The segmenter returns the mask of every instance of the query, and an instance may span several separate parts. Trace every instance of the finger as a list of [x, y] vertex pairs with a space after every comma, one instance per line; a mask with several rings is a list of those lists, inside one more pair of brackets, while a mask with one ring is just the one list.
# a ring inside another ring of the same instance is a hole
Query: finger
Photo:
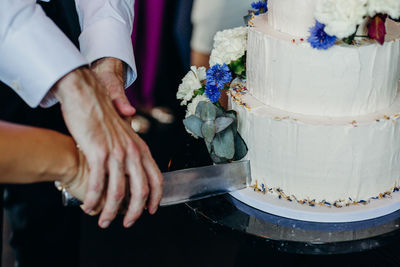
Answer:
[[106, 156], [98, 154], [97, 159], [92, 162], [94, 163], [89, 163], [89, 169], [90, 167], [88, 186], [83, 208], [87, 214], [91, 213], [98, 203], [100, 199], [103, 192], [104, 187], [105, 175], [105, 171], [104, 164]]
[[[91, 216], [95, 216], [99, 214], [100, 214], [100, 213], [104, 207], [105, 203], [105, 199], [103, 194], [101, 198], [101, 199], [98, 205], [93, 209], [92, 210], [88, 215]], [[83, 211], [84, 209], [84, 205], [81, 205], [80, 207]]]
[[[91, 216], [95, 216], [99, 214], [101, 210], [102, 209], [97, 208], [96, 209], [91, 211], [88, 215]], [[84, 210], [84, 206], [82, 205], [79, 207], [83, 210]]]
[[125, 117], [132, 116], [136, 113], [136, 109], [131, 105], [126, 96], [124, 93], [120, 93], [116, 96], [111, 96], [114, 105], [120, 116]]
[[125, 195], [125, 185], [126, 187], [125, 171], [122, 162], [124, 162], [124, 155], [121, 148], [115, 148], [117, 152], [114, 152], [114, 155], [110, 158], [108, 163], [109, 167], [109, 176], [108, 185], [105, 203], [103, 211], [101, 213], [99, 220], [99, 226], [102, 228], [107, 228], [115, 217], [119, 209], [121, 203]]
[[155, 214], [162, 198], [163, 177], [148, 148], [145, 148], [143, 154], [143, 165], [145, 169], [147, 175], [150, 191], [150, 196], [149, 200], [147, 204], [149, 213], [151, 214]]
[[137, 148], [133, 148], [133, 151], [128, 152], [127, 163], [127, 169], [129, 177], [129, 184], [131, 196], [129, 201], [129, 205], [124, 219], [124, 227], [129, 228], [139, 218], [142, 213], [147, 201], [149, 190], [148, 184], [145, 172], [143, 168], [139, 152]]

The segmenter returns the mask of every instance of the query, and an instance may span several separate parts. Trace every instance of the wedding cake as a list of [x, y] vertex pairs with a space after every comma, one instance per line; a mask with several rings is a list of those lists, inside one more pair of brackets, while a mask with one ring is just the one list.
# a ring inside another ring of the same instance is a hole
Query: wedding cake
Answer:
[[[310, 31], [316, 22], [316, 17], [323, 19], [323, 8], [328, 9], [327, 5], [317, 8], [318, 0], [268, 0], [268, 13], [257, 16], [251, 21], [252, 27], [248, 29], [246, 72], [246, 88], [231, 94], [230, 107], [237, 112], [238, 130], [248, 147], [247, 158], [251, 161], [252, 179], [251, 184], [255, 191], [304, 204], [342, 207], [355, 204], [367, 203], [374, 199], [385, 197], [400, 189], [400, 97], [398, 93], [400, 74], [400, 25], [388, 18], [384, 17], [386, 33], [383, 44], [364, 37], [367, 25], [374, 23], [364, 17], [351, 41], [351, 45], [337, 39], [329, 49], [316, 49], [309, 41]], [[347, 8], [352, 9], [354, 4], [368, 1], [349, 1]], [[357, 13], [350, 10], [349, 14]]]
[[[193, 67], [183, 79], [176, 96], [188, 107], [184, 123], [188, 132], [197, 138], [203, 138], [213, 161], [219, 163], [234, 161], [245, 157], [250, 160], [252, 175], [251, 185], [258, 199], [265, 193], [265, 204], [271, 199], [269, 195], [310, 206], [344, 207], [370, 203], [374, 199], [387, 198], [400, 189], [400, 94], [398, 94], [400, 74], [400, 24], [393, 19], [400, 20], [400, 0], [269, 0], [252, 3], [253, 12], [247, 18], [247, 26], [221, 31], [216, 34], [209, 69]], [[221, 105], [221, 97], [228, 88], [229, 108], [236, 112], [225, 110]]]

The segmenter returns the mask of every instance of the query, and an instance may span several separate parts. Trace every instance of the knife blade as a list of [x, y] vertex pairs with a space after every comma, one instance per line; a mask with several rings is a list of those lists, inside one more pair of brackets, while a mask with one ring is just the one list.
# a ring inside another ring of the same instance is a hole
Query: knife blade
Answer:
[[250, 181], [251, 175], [250, 168], [250, 164], [248, 160], [242, 161], [196, 168], [186, 169], [171, 172], [163, 173], [164, 179], [163, 195], [160, 206], [168, 206], [205, 198], [218, 195], [245, 188]]
[[[186, 169], [163, 173], [164, 183], [163, 190], [163, 194], [160, 206], [167, 206], [184, 203], [205, 198], [223, 194], [237, 190], [246, 188], [250, 182], [251, 176], [250, 164], [249, 160], [244, 160], [242, 161], [201, 167]], [[75, 198], [65, 190], [63, 190], [63, 202], [65, 206], [77, 206], [82, 204], [82, 202]]]

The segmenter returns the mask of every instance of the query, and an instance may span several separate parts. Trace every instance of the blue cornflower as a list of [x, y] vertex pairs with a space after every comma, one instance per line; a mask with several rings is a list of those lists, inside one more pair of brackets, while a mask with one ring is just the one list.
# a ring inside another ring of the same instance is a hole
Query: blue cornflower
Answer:
[[207, 83], [205, 90], [205, 93], [208, 98], [209, 98], [212, 103], [214, 103], [218, 101], [221, 95], [221, 93], [219, 89], [218, 89], [216, 85], [212, 85]]
[[337, 37], [328, 35], [324, 30], [325, 29], [325, 25], [317, 21], [316, 20], [316, 25], [309, 30], [310, 34], [308, 41], [311, 45], [313, 48], [320, 49], [327, 49], [331, 47], [336, 43]]
[[224, 88], [225, 84], [231, 81], [232, 79], [232, 75], [229, 68], [226, 64], [220, 65], [221, 64], [216, 64], [209, 69], [208, 68], [206, 77], [207, 81], [207, 85], [211, 86], [215, 86], [217, 89], [221, 90]]
[[251, 5], [252, 8], [257, 10], [255, 14], [257, 15], [265, 13], [267, 13], [268, 9], [267, 1], [266, 0], [264, 1], [253, 2]]

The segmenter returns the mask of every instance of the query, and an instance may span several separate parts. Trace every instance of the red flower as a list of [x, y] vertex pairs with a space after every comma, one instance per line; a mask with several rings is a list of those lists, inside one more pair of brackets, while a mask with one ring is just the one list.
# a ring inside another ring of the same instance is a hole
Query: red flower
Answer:
[[378, 14], [373, 17], [373, 18], [368, 28], [368, 34], [370, 38], [375, 39], [379, 44], [383, 45], [385, 38], [386, 33], [385, 22], [387, 18], [387, 15], [382, 14]]

